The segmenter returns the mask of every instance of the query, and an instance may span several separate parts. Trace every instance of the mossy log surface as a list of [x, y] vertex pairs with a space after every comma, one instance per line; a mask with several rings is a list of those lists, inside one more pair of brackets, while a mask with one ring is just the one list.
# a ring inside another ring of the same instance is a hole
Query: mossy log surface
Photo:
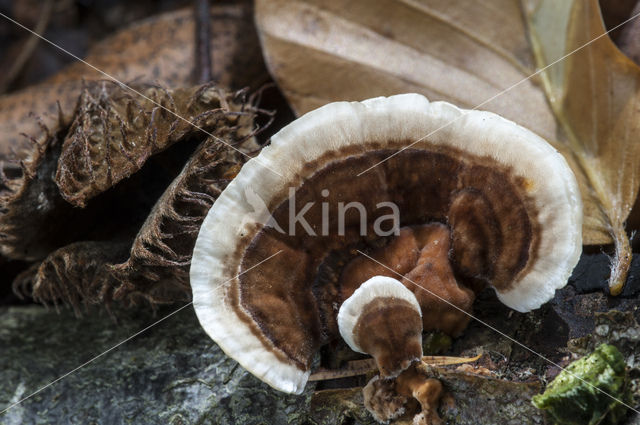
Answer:
[[[92, 308], [80, 319], [68, 308], [58, 312], [35, 305], [0, 307], [0, 410], [21, 399], [133, 335], [131, 339], [1, 415], [0, 424], [201, 424], [342, 424], [357, 425], [374, 424], [373, 419], [363, 407], [361, 388], [369, 377], [311, 383], [301, 396], [281, 394], [260, 382], [222, 352], [201, 329], [190, 305], [140, 333], [136, 334], [179, 308], [179, 304], [160, 308], [154, 316], [148, 308], [113, 311], [118, 323], [103, 310]], [[630, 285], [628, 294], [615, 298], [583, 286], [585, 271], [579, 267], [568, 286], [559, 292], [554, 300], [539, 310], [526, 314], [512, 312], [501, 304], [490, 291], [482, 294], [474, 306], [476, 316], [564, 367], [602, 343], [613, 344], [622, 352], [629, 372], [633, 406], [640, 404], [640, 331], [637, 280]], [[438, 412], [448, 425], [546, 424], [543, 412], [533, 407], [530, 399], [558, 374], [559, 369], [477, 322], [472, 322], [463, 337], [454, 340], [446, 355], [471, 356], [481, 352], [485, 354], [480, 365], [490, 371], [489, 376], [448, 368], [435, 368], [434, 373], [443, 382], [446, 392]], [[640, 425], [640, 417], [628, 414], [620, 425]], [[412, 423], [409, 419], [395, 422], [404, 425]]]
[[[306, 393], [300, 396], [286, 395], [273, 390], [246, 372], [216, 346], [198, 325], [193, 309], [189, 306], [34, 396], [0, 416], [0, 424], [172, 424], [266, 424], [303, 423], [314, 387], [310, 385]], [[3, 364], [0, 370], [0, 404], [1, 408], [24, 397], [160, 319], [176, 309], [162, 309], [154, 316], [147, 313], [131, 314], [120, 317], [117, 324], [104, 315], [89, 315], [79, 321], [71, 311], [65, 310], [58, 314], [38, 306], [0, 308], [0, 355]]]

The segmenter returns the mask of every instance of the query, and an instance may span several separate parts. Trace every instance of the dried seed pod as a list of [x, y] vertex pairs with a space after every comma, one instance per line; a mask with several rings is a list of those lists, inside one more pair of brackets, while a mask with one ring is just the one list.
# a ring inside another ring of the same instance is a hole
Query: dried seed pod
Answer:
[[159, 86], [140, 87], [139, 91], [146, 97], [141, 97], [113, 83], [104, 81], [83, 91], [76, 116], [63, 145], [56, 173], [56, 182], [63, 197], [69, 202], [77, 206], [84, 207], [88, 200], [108, 189], [140, 169], [149, 157], [201, 129], [207, 131], [214, 128], [223, 133], [229, 126], [237, 128], [236, 124], [244, 115], [252, 120], [252, 115], [244, 112], [237, 94], [228, 94], [211, 85], [186, 89], [167, 90]]
[[56, 304], [60, 303], [72, 305], [77, 313], [80, 305], [101, 304], [107, 306], [116, 299], [129, 305], [148, 300], [152, 305], [190, 299], [188, 276], [191, 254], [202, 220], [219, 194], [238, 171], [244, 161], [244, 157], [236, 151], [209, 137], [202, 143], [179, 175], [160, 197], [131, 245], [131, 241], [79, 242], [68, 245], [53, 252], [42, 262], [23, 273], [14, 283], [14, 291], [32, 295], [37, 301]]
[[155, 303], [174, 302], [177, 298], [174, 293], [181, 290], [180, 298], [189, 298], [190, 290], [188, 275], [192, 251], [203, 220], [214, 201], [239, 170], [245, 158], [236, 151], [212, 139], [208, 138], [198, 149], [181, 173], [166, 190], [153, 209], [135, 239], [128, 260], [116, 265], [111, 270], [120, 284], [114, 295], [116, 299], [131, 299], [142, 292]]
[[[172, 177], [178, 174], [184, 163], [176, 158], [170, 158], [173, 164], [155, 163], [157, 171], [148, 172], [137, 181], [128, 178], [117, 187], [118, 194], [107, 190], [117, 183], [136, 172], [152, 157], [182, 139], [188, 139], [196, 130], [189, 124], [148, 101], [134, 99], [127, 90], [108, 82], [89, 82], [79, 101], [73, 126], [63, 143], [57, 142], [64, 137], [43, 127], [48, 136], [43, 144], [33, 142], [36, 147], [30, 160], [21, 162], [14, 179], [6, 179], [5, 190], [0, 193], [0, 252], [9, 258], [35, 260], [43, 258], [50, 252], [74, 241], [111, 239], [116, 233], [131, 239]], [[150, 98], [175, 110], [207, 131], [214, 131], [229, 136], [231, 141], [238, 143], [247, 138], [253, 130], [253, 114], [249, 107], [244, 107], [242, 92], [230, 95], [208, 85], [189, 89], [165, 90], [159, 86], [135, 86]], [[124, 223], [112, 220], [109, 215], [117, 205], [121, 214], [128, 217]], [[104, 192], [98, 201], [87, 206], [88, 200]], [[66, 201], [88, 208], [83, 210], [75, 208]], [[192, 153], [193, 149], [183, 154], [184, 159]], [[175, 170], [169, 174], [166, 166]], [[204, 135], [196, 135], [201, 140]]]
[[126, 258], [130, 244], [126, 242], [95, 242], [87, 241], [73, 243], [51, 253], [44, 261], [36, 264], [18, 276], [14, 282], [14, 292], [24, 295], [31, 295], [36, 301], [57, 305], [62, 302], [73, 307], [78, 316], [80, 313], [79, 306], [99, 303], [105, 301], [104, 292], [113, 286], [114, 279], [108, 272], [108, 265]]
[[[92, 213], [79, 212], [64, 201], [51, 178], [60, 154], [59, 140], [64, 137], [67, 127], [73, 120], [78, 98], [85, 86], [84, 80], [101, 79], [105, 76], [81, 63], [74, 63], [45, 82], [15, 93], [0, 97], [0, 245], [0, 255], [14, 259], [34, 260], [43, 258], [51, 251], [74, 241], [86, 239], [92, 219], [82, 226], [82, 217], [99, 215], [102, 207], [94, 204]], [[117, 79], [141, 82], [159, 81], [172, 87], [190, 86], [194, 72], [194, 49], [184, 48], [193, 44], [194, 30], [193, 12], [190, 8], [156, 16], [125, 29], [97, 44], [88, 54], [86, 61]], [[239, 2], [234, 4], [211, 7], [213, 78], [220, 84], [231, 87], [258, 87], [269, 79], [261, 58], [259, 45], [253, 24], [252, 6], [250, 2]], [[105, 179], [97, 186], [84, 189], [92, 196], [107, 185], [108, 177], [106, 172]], [[74, 223], [73, 227], [57, 225], [61, 219]], [[149, 195], [143, 205], [152, 205], [156, 198]], [[78, 206], [87, 200], [84, 194], [78, 198]], [[115, 230], [102, 228], [103, 233], [107, 234]], [[131, 207], [132, 211], [146, 208]], [[132, 219], [134, 227], [139, 224]]]
[[[14, 235], [17, 243], [23, 243], [19, 232], [35, 225], [43, 232], [31, 240], [52, 252], [41, 264], [23, 273], [15, 283], [17, 289], [30, 290], [37, 300], [47, 303], [65, 303], [77, 307], [82, 304], [104, 304], [117, 300], [132, 304], [145, 299], [153, 304], [173, 302], [189, 298], [188, 270], [192, 251], [202, 220], [217, 197], [239, 170], [251, 151], [256, 150], [254, 119], [260, 111], [250, 103], [244, 103], [244, 92], [229, 94], [209, 85], [172, 91], [156, 87], [147, 87], [156, 98], [186, 112], [192, 111], [193, 119], [214, 136], [203, 139], [203, 134], [169, 113], [163, 114], [153, 105], [137, 101], [112, 83], [99, 83], [88, 86], [79, 105], [72, 132], [63, 143], [49, 144], [50, 155], [38, 171], [43, 179], [30, 179], [27, 192], [33, 195], [43, 182], [54, 189], [45, 200], [56, 200], [55, 207], [44, 215], [10, 214], [16, 223]], [[46, 239], [47, 230], [57, 234], [66, 231], [78, 238], [54, 247], [61, 239]], [[32, 197], [19, 197], [10, 211], [25, 211], [32, 206]], [[69, 199], [82, 200], [81, 208], [74, 208], [62, 198], [61, 193]], [[59, 177], [60, 193], [52, 178], [57, 163]], [[116, 132], [110, 124], [123, 120], [122, 126]], [[77, 215], [70, 221], [65, 214], [70, 212]], [[133, 109], [132, 102], [138, 108], [135, 113], [124, 114]], [[0, 215], [0, 224], [6, 216]]]
[[54, 248], [69, 241], [74, 235], [61, 233], [59, 227], [49, 227], [46, 223], [59, 222], [63, 217], [67, 220], [76, 220], [77, 212], [59, 196], [58, 190], [51, 177], [54, 172], [59, 152], [59, 134], [51, 134], [45, 126], [43, 131], [49, 135], [41, 142], [32, 139], [33, 151], [26, 155], [26, 160], [19, 160], [15, 156], [11, 159], [1, 158], [0, 163], [0, 178], [2, 185], [0, 189], [0, 253], [8, 258], [30, 260], [41, 258]]

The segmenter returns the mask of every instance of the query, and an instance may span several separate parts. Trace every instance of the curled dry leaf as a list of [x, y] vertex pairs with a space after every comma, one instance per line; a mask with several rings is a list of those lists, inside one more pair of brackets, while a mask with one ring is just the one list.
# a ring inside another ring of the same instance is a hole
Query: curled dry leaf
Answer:
[[296, 112], [301, 114], [328, 102], [339, 100], [357, 100], [406, 92], [420, 92], [433, 100], [447, 100], [465, 108], [491, 110], [532, 130], [553, 144], [563, 153], [576, 175], [581, 188], [585, 212], [583, 239], [584, 244], [617, 243], [610, 284], [612, 294], [620, 293], [632, 256], [624, 225], [637, 193], [638, 185], [636, 160], [640, 144], [633, 142], [637, 136], [636, 110], [638, 67], [625, 57], [606, 35], [538, 76], [534, 65], [546, 65], [605, 32], [597, 0], [562, 2], [550, 0], [501, 0], [460, 4], [435, 0], [386, 0], [373, 3], [362, 0], [256, 0], [256, 22], [268, 67]]
[[[59, 227], [66, 231], [80, 227], [83, 231], [75, 236], [90, 239], [70, 243], [60, 247], [49, 245], [51, 253], [40, 263], [23, 273], [13, 284], [18, 293], [31, 293], [38, 301], [70, 304], [76, 308], [81, 304], [108, 304], [115, 299], [130, 304], [145, 300], [153, 304], [173, 302], [189, 298], [188, 271], [192, 250], [201, 223], [213, 202], [246, 160], [249, 152], [256, 149], [254, 119], [259, 111], [250, 103], [245, 103], [243, 93], [228, 94], [210, 85], [186, 89], [168, 90], [155, 87], [146, 87], [157, 95], [173, 99], [173, 105], [198, 105], [199, 124], [214, 135], [203, 140], [204, 134], [175, 123], [174, 115], [157, 113], [154, 122], [150, 119], [156, 107], [138, 102], [135, 114], [122, 117], [128, 138], [135, 141], [135, 147], [119, 137], [123, 133], [104, 130], [117, 122], [117, 111], [125, 111], [132, 100], [125, 90], [116, 85], [97, 82], [86, 89], [76, 114], [74, 128], [83, 128], [69, 134], [59, 157], [52, 157], [53, 164], [43, 162], [49, 172], [42, 177], [55, 187], [52, 170], [56, 168], [73, 177], [58, 179], [61, 193], [53, 193], [57, 198], [66, 193], [82, 198], [84, 208], [73, 208], [79, 219], [70, 222], [55, 208], [45, 217], [22, 218], [19, 226], [36, 226], [42, 230]], [[32, 198], [24, 197], [7, 207], [9, 211], [31, 208]], [[65, 146], [83, 146], [89, 154], [65, 155]], [[109, 231], [94, 232], [82, 223], [98, 228], [107, 227]], [[117, 185], [115, 176], [132, 175]], [[76, 183], [83, 178], [90, 179], [84, 186]], [[112, 146], [123, 146], [126, 151], [115, 150]], [[70, 205], [62, 200], [57, 203], [66, 208]], [[109, 161], [105, 161], [106, 152], [111, 152]], [[157, 138], [147, 136], [155, 133]]]

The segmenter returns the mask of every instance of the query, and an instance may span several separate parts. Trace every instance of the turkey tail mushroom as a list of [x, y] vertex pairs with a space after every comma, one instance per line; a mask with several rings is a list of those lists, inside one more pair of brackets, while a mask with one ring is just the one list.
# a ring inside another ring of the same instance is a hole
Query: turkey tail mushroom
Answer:
[[[227, 354], [260, 379], [279, 390], [301, 394], [308, 379], [313, 358], [321, 346], [340, 337], [337, 315], [340, 307], [367, 279], [380, 275], [396, 278], [409, 288], [421, 306], [423, 318], [428, 315], [422, 300], [448, 314], [451, 304], [468, 313], [474, 290], [490, 284], [505, 305], [522, 312], [540, 307], [564, 286], [581, 253], [582, 202], [575, 177], [562, 155], [536, 134], [492, 113], [462, 110], [446, 102], [432, 102], [415, 93], [355, 102], [335, 102], [308, 113], [279, 131], [257, 157], [247, 162], [210, 209], [200, 229], [193, 253], [190, 275], [195, 311], [202, 326]], [[358, 252], [371, 253], [369, 266], [360, 268], [347, 288], [347, 266], [357, 260]], [[440, 294], [430, 288], [438, 282], [446, 282], [448, 290]], [[459, 334], [465, 326], [451, 326], [450, 333]], [[446, 240], [452, 248], [444, 250], [437, 246]], [[421, 236], [424, 227], [432, 237]]]

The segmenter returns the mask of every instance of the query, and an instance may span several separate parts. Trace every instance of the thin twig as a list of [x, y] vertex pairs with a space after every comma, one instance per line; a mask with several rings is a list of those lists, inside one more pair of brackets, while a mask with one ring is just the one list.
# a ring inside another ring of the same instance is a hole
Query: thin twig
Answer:
[[212, 62], [210, 46], [211, 33], [210, 24], [210, 9], [208, 0], [195, 0], [195, 24], [196, 54], [196, 67], [197, 83], [202, 84], [212, 81]]
[[[310, 375], [309, 380], [310, 382], [350, 377], [364, 375], [376, 369], [376, 363], [374, 359], [365, 359], [363, 360], [356, 360], [347, 362], [346, 366], [340, 369], [331, 369], [319, 368]], [[471, 358], [465, 357], [435, 356], [426, 356], [422, 357], [422, 362], [431, 366], [441, 366], [454, 365], [475, 362], [481, 358], [482, 354]]]
[[[32, 34], [31, 34], [25, 43], [10, 69], [0, 83], [0, 94], [5, 93], [9, 87], [21, 72], [28, 61], [31, 57], [37, 46], [40, 38]], [[33, 32], [40, 34], [44, 33], [48, 25], [53, 9], [53, 0], [47, 0], [44, 4]]]

